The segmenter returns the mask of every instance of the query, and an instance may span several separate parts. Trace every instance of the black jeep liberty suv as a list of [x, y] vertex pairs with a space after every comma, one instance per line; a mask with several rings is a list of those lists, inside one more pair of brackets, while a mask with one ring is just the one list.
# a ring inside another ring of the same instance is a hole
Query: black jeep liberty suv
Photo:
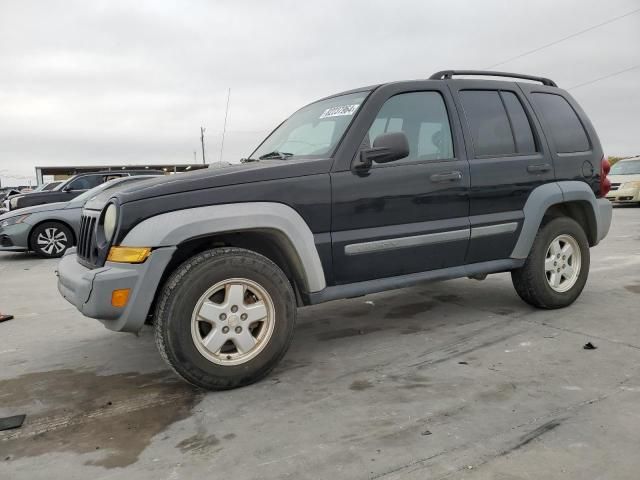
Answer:
[[592, 124], [573, 98], [549, 79], [501, 72], [441, 71], [426, 80], [396, 82], [356, 89], [311, 103], [284, 120], [242, 164], [145, 181], [104, 198], [99, 196], [85, 205], [77, 249], [69, 250], [58, 266], [60, 293], [86, 316], [99, 319], [109, 330], [135, 332], [152, 319], [159, 351], [171, 367], [188, 382], [207, 389], [224, 389], [246, 385], [266, 375], [285, 354], [293, 335], [297, 307], [409, 286], [420, 282], [510, 272], [518, 296], [535, 307], [551, 309], [569, 306], [580, 295], [589, 274], [590, 249], [608, 233], [612, 207], [606, 197], [609, 167]]

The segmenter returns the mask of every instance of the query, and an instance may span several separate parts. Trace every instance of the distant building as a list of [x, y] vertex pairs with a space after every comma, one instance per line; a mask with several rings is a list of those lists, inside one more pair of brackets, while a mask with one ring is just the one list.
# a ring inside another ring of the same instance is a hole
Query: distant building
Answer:
[[158, 170], [162, 170], [168, 173], [174, 173], [200, 169], [209, 167], [209, 165], [198, 163], [194, 164], [174, 164], [130, 165], [95, 165], [73, 166], [35, 166], [35, 172], [38, 185], [45, 184], [45, 177], [49, 177], [46, 181], [63, 180], [75, 174], [99, 171], [114, 171], [128, 169], [145, 170], [143, 169]]

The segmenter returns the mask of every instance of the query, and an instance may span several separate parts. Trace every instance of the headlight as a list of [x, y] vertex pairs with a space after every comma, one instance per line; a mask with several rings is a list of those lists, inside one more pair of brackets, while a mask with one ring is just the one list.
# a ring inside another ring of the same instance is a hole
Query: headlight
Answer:
[[116, 229], [117, 223], [117, 208], [115, 204], [111, 203], [107, 207], [104, 215], [103, 226], [105, 238], [109, 243], [112, 239]]
[[640, 188], [640, 181], [631, 181], [633, 182], [628, 182], [621, 185], [620, 188], [621, 189], [627, 189], [636, 188]]
[[24, 215], [19, 215], [8, 218], [4, 220], [0, 221], [0, 227], [2, 228], [24, 222], [24, 220], [30, 216], [30, 214], [22, 214]]

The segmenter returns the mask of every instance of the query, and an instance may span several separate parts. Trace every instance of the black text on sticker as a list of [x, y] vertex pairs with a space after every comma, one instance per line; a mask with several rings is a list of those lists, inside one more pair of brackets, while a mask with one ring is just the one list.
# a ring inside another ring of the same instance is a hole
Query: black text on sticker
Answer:
[[353, 104], [351, 105], [347, 105], [332, 107], [327, 109], [321, 114], [319, 118], [321, 119], [329, 117], [342, 116], [349, 116], [353, 115], [359, 106], [359, 104]]

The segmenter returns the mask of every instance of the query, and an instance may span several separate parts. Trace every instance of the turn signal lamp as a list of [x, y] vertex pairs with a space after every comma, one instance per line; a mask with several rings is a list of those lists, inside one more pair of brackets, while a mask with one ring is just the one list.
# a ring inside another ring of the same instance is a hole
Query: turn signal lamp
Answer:
[[147, 247], [130, 247], [114, 246], [110, 248], [107, 261], [123, 263], [143, 263], [151, 253], [151, 248]]
[[111, 298], [111, 302], [112, 306], [120, 308], [125, 307], [128, 301], [129, 296], [130, 292], [130, 289], [116, 289], [118, 290], [113, 290]]

